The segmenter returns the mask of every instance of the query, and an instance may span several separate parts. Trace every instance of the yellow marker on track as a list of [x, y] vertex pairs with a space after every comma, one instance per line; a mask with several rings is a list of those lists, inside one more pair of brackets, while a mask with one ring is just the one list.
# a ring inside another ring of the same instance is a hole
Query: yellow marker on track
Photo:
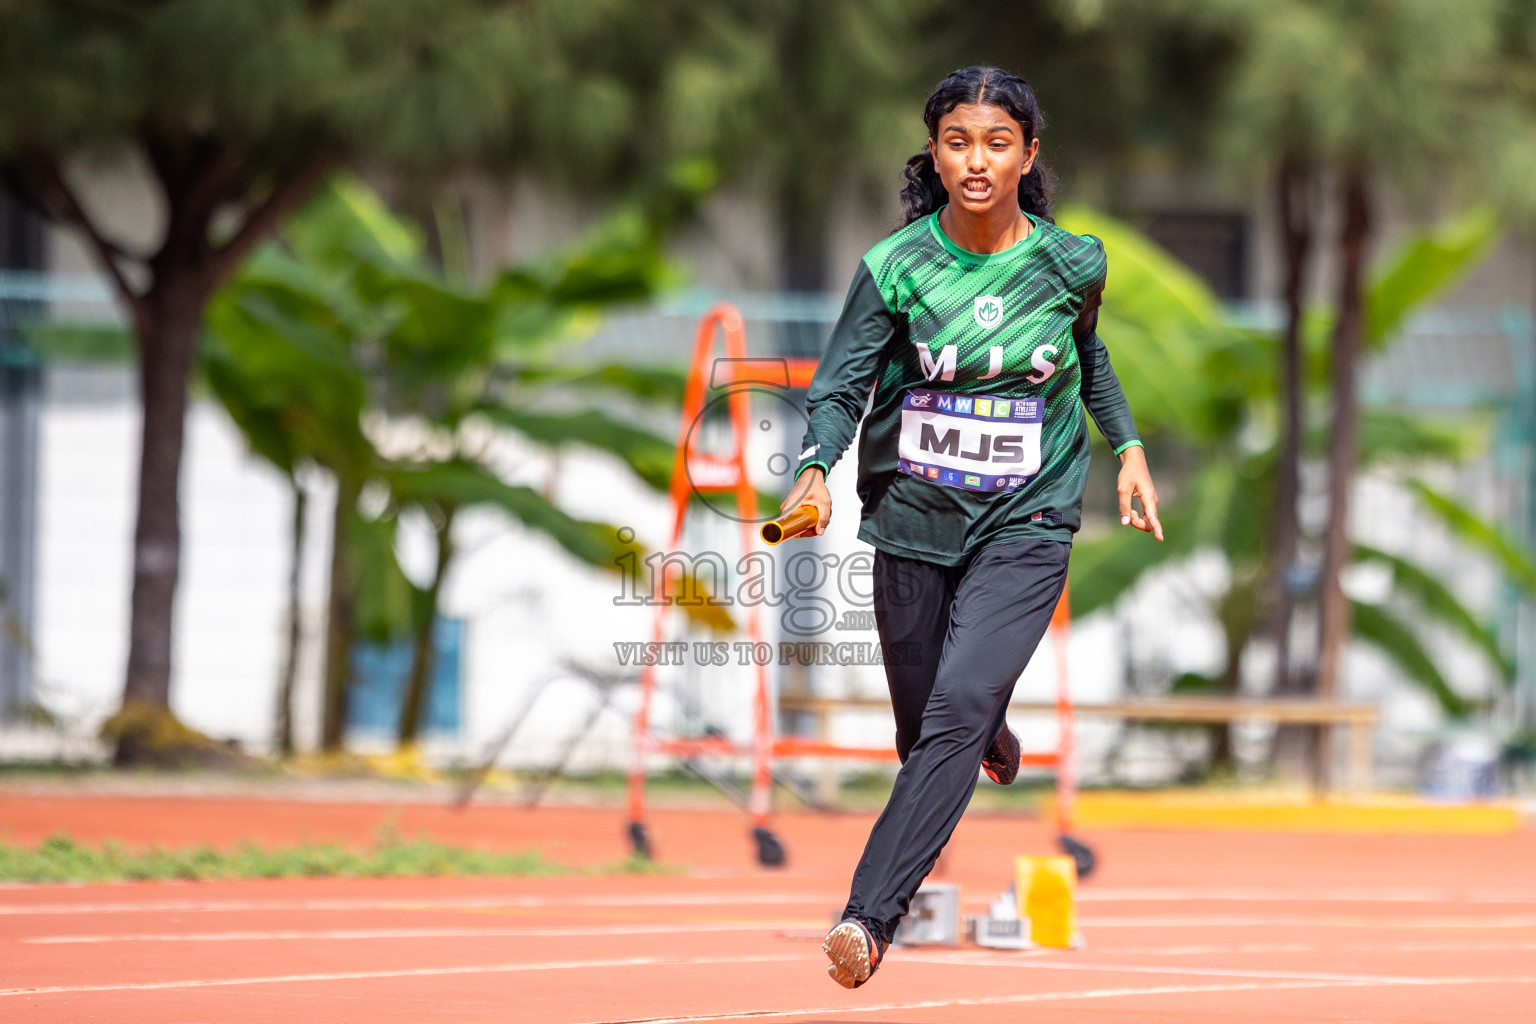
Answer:
[[1034, 857], [1022, 856], [1016, 859], [1016, 888], [1019, 918], [1029, 922], [1031, 941], [1038, 946], [1064, 948], [1074, 947], [1076, 938], [1075, 905], [1076, 870], [1072, 858], [1063, 856]]

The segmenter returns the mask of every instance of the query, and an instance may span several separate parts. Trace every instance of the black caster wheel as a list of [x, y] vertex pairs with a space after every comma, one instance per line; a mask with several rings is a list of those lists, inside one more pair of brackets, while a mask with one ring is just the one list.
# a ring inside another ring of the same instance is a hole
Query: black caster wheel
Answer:
[[785, 848], [769, 829], [760, 826], [753, 829], [752, 834], [757, 846], [757, 859], [759, 864], [765, 867], [782, 867], [786, 860], [786, 853]]
[[643, 822], [630, 822], [628, 826], [628, 836], [634, 857], [646, 860], [652, 859], [652, 849], [648, 833]]
[[1085, 879], [1092, 874], [1096, 866], [1096, 856], [1091, 848], [1070, 836], [1063, 834], [1057, 838], [1058, 847], [1074, 861], [1078, 878]]

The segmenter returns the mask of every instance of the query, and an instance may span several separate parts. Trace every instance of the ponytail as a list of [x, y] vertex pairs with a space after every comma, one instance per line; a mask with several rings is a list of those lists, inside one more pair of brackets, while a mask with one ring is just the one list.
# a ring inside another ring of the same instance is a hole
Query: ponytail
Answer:
[[1046, 221], [1054, 223], [1049, 201], [1054, 185], [1054, 176], [1037, 158], [1028, 173], [1021, 179], [1018, 190], [1019, 206], [1026, 212]]
[[932, 155], [926, 147], [908, 160], [903, 171], [905, 183], [900, 193], [905, 225], [910, 224], [934, 212], [948, 202], [948, 194], [936, 169]]
[[[987, 103], [1001, 107], [1024, 128], [1026, 145], [1035, 139], [1045, 123], [1032, 89], [1025, 80], [997, 68], [976, 66], [954, 71], [934, 89], [925, 106], [924, 121], [930, 139], [936, 139], [938, 126], [943, 117], [960, 105]], [[906, 162], [903, 174], [904, 183], [900, 193], [905, 226], [931, 214], [949, 202], [949, 197], [927, 146]], [[1054, 183], [1053, 177], [1038, 158], [1018, 185], [1018, 202], [1022, 210], [1041, 219], [1054, 223], [1049, 202]]]

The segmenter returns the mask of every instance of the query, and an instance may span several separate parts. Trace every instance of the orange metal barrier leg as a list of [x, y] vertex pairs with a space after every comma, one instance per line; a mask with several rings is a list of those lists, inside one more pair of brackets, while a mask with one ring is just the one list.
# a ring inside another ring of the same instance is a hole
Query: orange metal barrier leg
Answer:
[[1070, 622], [1070, 597], [1066, 586], [1054, 611], [1050, 627], [1056, 668], [1056, 706], [1059, 734], [1056, 758], [1056, 824], [1060, 849], [1075, 860], [1078, 877], [1087, 877], [1096, 867], [1096, 857], [1091, 849], [1072, 836], [1077, 788], [1075, 761], [1075, 720], [1070, 688], [1069, 644]]

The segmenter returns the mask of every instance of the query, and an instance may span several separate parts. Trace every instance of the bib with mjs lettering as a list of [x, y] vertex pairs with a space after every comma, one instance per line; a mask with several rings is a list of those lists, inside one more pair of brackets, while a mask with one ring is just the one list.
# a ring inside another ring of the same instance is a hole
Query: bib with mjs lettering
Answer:
[[898, 470], [943, 485], [978, 491], [1013, 490], [1027, 483], [1039, 470], [1043, 400], [1038, 398], [1013, 399], [954, 394], [918, 388], [907, 391], [902, 401]]

